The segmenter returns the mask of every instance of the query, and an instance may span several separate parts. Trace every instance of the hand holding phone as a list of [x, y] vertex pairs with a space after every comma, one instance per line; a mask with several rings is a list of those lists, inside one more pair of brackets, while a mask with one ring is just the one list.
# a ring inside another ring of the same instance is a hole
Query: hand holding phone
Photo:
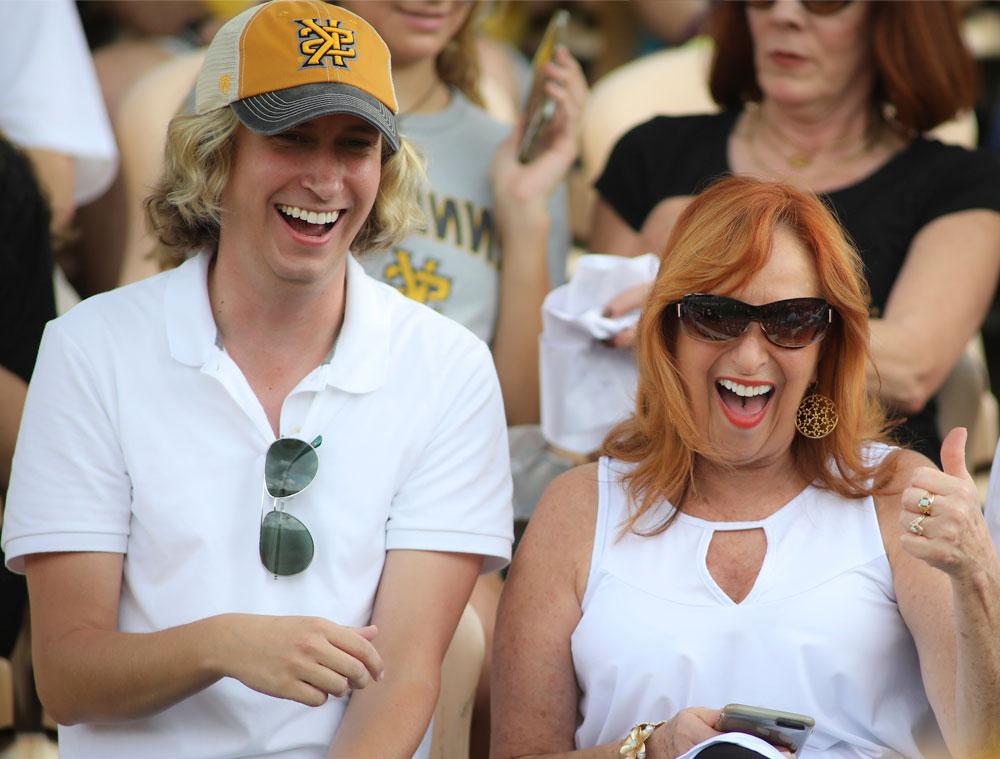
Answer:
[[545, 91], [545, 67], [553, 58], [557, 47], [563, 45], [569, 18], [569, 12], [563, 8], [555, 12], [550, 20], [532, 63], [533, 75], [532, 85], [525, 107], [525, 125], [518, 149], [518, 160], [522, 163], [529, 163], [537, 154], [542, 135], [554, 116], [556, 109], [556, 103]]
[[722, 710], [716, 729], [721, 732], [741, 732], [756, 736], [776, 746], [787, 748], [795, 753], [799, 752], [804, 745], [815, 724], [814, 719], [806, 715], [739, 704], [728, 704]]

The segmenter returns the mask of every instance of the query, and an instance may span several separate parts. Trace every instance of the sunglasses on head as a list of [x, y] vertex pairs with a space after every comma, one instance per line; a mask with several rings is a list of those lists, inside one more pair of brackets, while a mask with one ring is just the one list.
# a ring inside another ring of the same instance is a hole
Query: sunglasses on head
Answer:
[[[804, 9], [811, 14], [821, 16], [827, 16], [835, 14], [850, 4], [854, 0], [799, 0]], [[774, 5], [776, 0], [745, 0], [745, 4], [749, 7], [755, 9], [769, 9]]]
[[293, 438], [282, 438], [269, 445], [265, 460], [264, 489], [273, 500], [272, 510], [264, 515], [261, 522], [259, 545], [260, 559], [265, 568], [277, 577], [297, 574], [308, 567], [314, 555], [314, 544], [310, 533], [301, 521], [284, 510], [286, 500], [304, 491], [314, 480], [318, 471], [319, 459], [315, 449], [321, 445], [323, 437], [317, 436], [311, 443]]
[[[676, 314], [686, 334], [695, 339], [711, 342], [733, 340], [744, 334], [751, 322], [758, 323], [766, 337], [772, 343], [783, 348], [803, 348], [823, 338], [832, 322], [833, 309], [823, 298], [797, 298], [777, 301], [759, 306], [754, 306], [726, 296], [696, 293], [688, 294], [671, 304], [676, 306]], [[673, 311], [666, 309], [664, 317]]]

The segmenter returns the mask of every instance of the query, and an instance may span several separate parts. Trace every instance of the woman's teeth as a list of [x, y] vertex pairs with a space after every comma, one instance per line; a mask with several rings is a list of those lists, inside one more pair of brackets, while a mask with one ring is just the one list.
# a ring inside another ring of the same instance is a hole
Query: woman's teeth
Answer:
[[339, 211], [316, 212], [303, 209], [297, 207], [279, 204], [277, 207], [282, 213], [294, 219], [299, 219], [312, 224], [330, 224], [335, 222], [339, 216]]
[[763, 395], [773, 390], [773, 385], [769, 384], [764, 384], [748, 386], [737, 383], [727, 379], [721, 379], [717, 381], [719, 385], [739, 396], [746, 397], [752, 397], [758, 395]]

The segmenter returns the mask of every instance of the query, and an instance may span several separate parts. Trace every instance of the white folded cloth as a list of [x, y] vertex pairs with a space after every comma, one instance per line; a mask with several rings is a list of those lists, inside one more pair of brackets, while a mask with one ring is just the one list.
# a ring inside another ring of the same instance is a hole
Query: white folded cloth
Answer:
[[553, 445], [574, 453], [587, 454], [598, 449], [608, 429], [632, 412], [637, 375], [631, 351], [609, 347], [601, 342], [638, 321], [638, 311], [613, 319], [602, 315], [605, 305], [623, 290], [654, 279], [659, 265], [659, 258], [652, 253], [633, 258], [595, 254], [581, 256], [570, 282], [550, 292], [543, 304], [543, 329], [540, 341], [541, 427], [545, 439]]

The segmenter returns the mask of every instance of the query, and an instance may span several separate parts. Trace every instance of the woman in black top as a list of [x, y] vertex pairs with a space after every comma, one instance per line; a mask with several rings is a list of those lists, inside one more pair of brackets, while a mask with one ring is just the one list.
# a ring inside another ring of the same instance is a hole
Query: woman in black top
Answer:
[[872, 354], [883, 399], [908, 419], [896, 436], [937, 461], [939, 449], [933, 396], [981, 322], [992, 296], [1000, 264], [1000, 162], [990, 155], [947, 146], [919, 136], [973, 103], [975, 70], [959, 34], [957, 9], [950, 3], [776, 2], [753, 0], [747, 3], [721, 3], [714, 9], [713, 29], [716, 45], [711, 76], [712, 95], [726, 110], [713, 116], [657, 117], [626, 134], [616, 146], [597, 185], [600, 196], [589, 241], [591, 250], [629, 254], [662, 249], [677, 216], [693, 195], [717, 177], [732, 172], [785, 181], [820, 194], [838, 216], [861, 254], [872, 295]]

